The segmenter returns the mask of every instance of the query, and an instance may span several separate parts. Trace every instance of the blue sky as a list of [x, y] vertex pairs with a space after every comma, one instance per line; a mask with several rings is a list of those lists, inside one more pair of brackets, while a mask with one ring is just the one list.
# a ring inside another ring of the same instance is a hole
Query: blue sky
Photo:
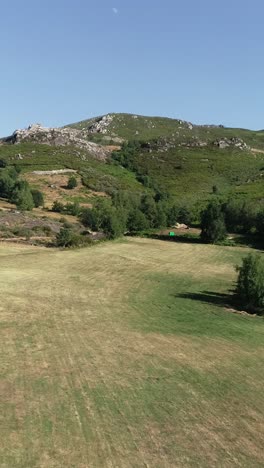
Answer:
[[264, 0], [114, 0], [1, 0], [0, 57], [0, 136], [37, 121], [47, 126], [58, 126], [109, 112], [125, 112], [149, 115], [159, 115], [185, 119], [197, 123], [213, 123], [257, 129], [264, 129], [264, 30], [263, 26], [264, 10]]

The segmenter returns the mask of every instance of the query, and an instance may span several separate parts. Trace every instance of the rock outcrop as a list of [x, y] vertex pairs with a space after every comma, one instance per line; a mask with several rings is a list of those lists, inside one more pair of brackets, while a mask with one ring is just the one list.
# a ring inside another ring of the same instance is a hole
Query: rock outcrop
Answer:
[[105, 147], [89, 141], [87, 139], [87, 131], [79, 130], [68, 127], [62, 128], [48, 128], [44, 127], [39, 124], [29, 125], [28, 129], [22, 129], [16, 130], [11, 136], [1, 139], [2, 143], [8, 143], [17, 144], [25, 142], [29, 142], [54, 146], [74, 146], [85, 150], [98, 159], [105, 160], [110, 155], [110, 151]]
[[243, 140], [237, 137], [233, 137], [229, 139], [227, 138], [217, 139], [219, 140], [214, 141], [214, 145], [219, 147], [221, 149], [225, 149], [231, 147], [235, 147], [241, 150], [249, 150], [250, 148]]
[[113, 116], [111, 114], [107, 114], [107, 115], [94, 119], [87, 128], [88, 132], [91, 133], [96, 133], [107, 134], [108, 128], [110, 124], [111, 124], [113, 120]]

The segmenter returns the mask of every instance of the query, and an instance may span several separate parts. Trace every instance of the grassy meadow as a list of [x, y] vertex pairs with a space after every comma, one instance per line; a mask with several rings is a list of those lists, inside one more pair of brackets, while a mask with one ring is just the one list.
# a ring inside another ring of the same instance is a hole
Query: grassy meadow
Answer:
[[63, 251], [17, 245], [0, 245], [0, 256], [1, 406], [1, 468], [123, 467], [263, 467], [263, 416], [264, 410], [263, 387], [263, 349], [264, 327], [262, 318], [234, 313], [229, 307], [226, 295], [233, 286], [236, 275], [234, 267], [250, 249], [167, 242], [135, 238], [128, 238], [81, 250]]

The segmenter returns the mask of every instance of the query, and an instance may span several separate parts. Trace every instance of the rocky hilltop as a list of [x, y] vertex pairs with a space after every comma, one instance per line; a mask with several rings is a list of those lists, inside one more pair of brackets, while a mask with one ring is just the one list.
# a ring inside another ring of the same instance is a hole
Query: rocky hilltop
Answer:
[[87, 140], [87, 131], [80, 130], [68, 127], [62, 128], [50, 128], [44, 127], [40, 124], [29, 125], [28, 129], [21, 129], [17, 130], [10, 136], [1, 139], [0, 143], [20, 144], [21, 143], [28, 142], [53, 146], [72, 146], [86, 150], [90, 154], [98, 159], [104, 160], [109, 156], [110, 152], [105, 146], [102, 146]]

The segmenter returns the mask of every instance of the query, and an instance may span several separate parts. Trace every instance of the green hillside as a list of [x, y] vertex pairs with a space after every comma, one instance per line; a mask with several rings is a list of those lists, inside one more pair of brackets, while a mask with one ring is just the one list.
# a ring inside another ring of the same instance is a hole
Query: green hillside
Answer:
[[[243, 139], [249, 145], [255, 148], [264, 149], [264, 131], [253, 131], [245, 129], [231, 128], [226, 128], [222, 126], [207, 125], [201, 126], [191, 124], [182, 120], [160, 117], [147, 117], [138, 115], [126, 114], [107, 114], [110, 118], [110, 123], [105, 129], [104, 133], [96, 132], [90, 135], [91, 139], [103, 140], [103, 136], [118, 137], [128, 140], [141, 140], [145, 141], [161, 137], [172, 139], [176, 142], [180, 143], [194, 139], [210, 142], [220, 138], [228, 138], [235, 137]], [[96, 123], [100, 122], [103, 117], [98, 117], [69, 125], [70, 127], [78, 129], [90, 129]]]
[[[0, 158], [11, 164], [19, 165], [24, 173], [36, 170], [72, 168], [85, 173], [85, 179], [90, 187], [96, 191], [105, 191], [110, 194], [113, 190], [124, 189], [139, 192], [146, 191], [153, 193], [158, 190], [167, 193], [184, 203], [205, 201], [211, 196], [214, 185], [218, 193], [224, 196], [231, 195], [259, 201], [264, 200], [264, 131], [226, 128], [222, 126], [198, 126], [183, 121], [160, 117], [148, 117], [125, 114], [108, 114], [108, 115], [76, 123], [68, 126], [82, 131], [80, 137], [105, 145], [116, 145], [109, 149], [115, 149], [115, 156], [110, 154], [106, 162], [93, 157], [85, 150], [75, 146], [49, 146], [38, 143], [37, 139], [26, 143], [0, 145]], [[133, 155], [133, 161], [126, 165], [118, 155], [118, 151], [127, 141], [138, 141], [139, 145]], [[143, 180], [147, 178], [148, 184]]]

